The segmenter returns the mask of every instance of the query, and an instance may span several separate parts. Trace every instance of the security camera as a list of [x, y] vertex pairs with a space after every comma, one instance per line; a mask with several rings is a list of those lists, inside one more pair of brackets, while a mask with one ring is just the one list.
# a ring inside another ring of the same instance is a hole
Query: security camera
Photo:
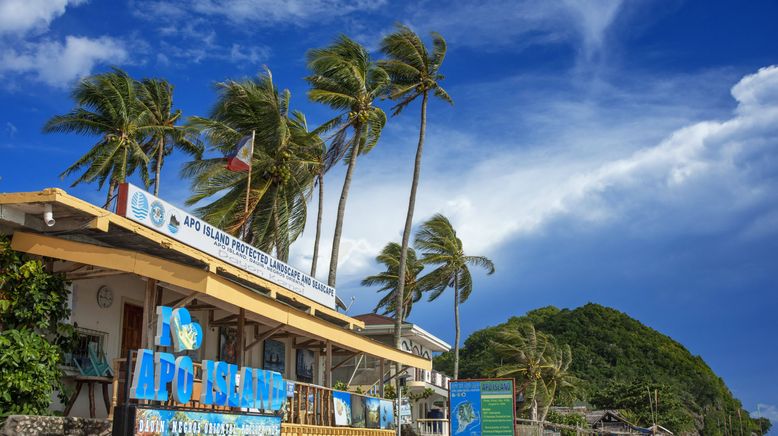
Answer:
[[48, 227], [50, 227], [54, 226], [56, 221], [55, 220], [53, 216], [53, 213], [51, 204], [46, 204], [44, 207], [43, 220]]

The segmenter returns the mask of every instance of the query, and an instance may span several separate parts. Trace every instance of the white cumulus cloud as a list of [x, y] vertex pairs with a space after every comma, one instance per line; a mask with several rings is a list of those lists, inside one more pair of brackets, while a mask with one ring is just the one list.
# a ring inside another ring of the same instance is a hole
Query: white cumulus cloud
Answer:
[[[773, 167], [763, 163], [778, 160], [778, 99], [773, 98], [778, 89], [778, 67], [767, 67], [743, 78], [730, 90], [738, 106], [726, 119], [696, 122], [667, 133], [663, 139], [639, 148], [615, 147], [612, 153], [588, 152], [577, 144], [574, 136], [565, 146], [541, 142], [534, 147], [496, 142], [487, 135], [466, 134], [452, 129], [431, 128], [426, 150], [446, 150], [450, 153], [458, 147], [480, 151], [464, 163], [451, 159], [441, 166], [433, 161], [444, 157], [431, 152], [425, 161], [415, 217], [416, 224], [438, 212], [446, 214], [453, 222], [469, 252], [491, 256], [508, 242], [520, 237], [541, 234], [559, 217], [584, 226], [606, 226], [617, 221], [643, 237], [718, 231], [731, 225], [738, 213], [774, 201], [770, 179], [778, 176]], [[411, 161], [373, 163], [369, 155], [361, 161], [348, 203], [341, 254], [339, 283], [364, 277], [380, 248], [389, 241], [399, 241], [411, 177], [405, 177]], [[338, 172], [329, 177], [322, 249], [319, 271], [326, 271], [329, 238], [342, 179]], [[313, 232], [309, 231], [293, 246], [292, 261], [302, 267], [310, 262]], [[607, 132], [589, 131], [577, 141], [596, 141], [598, 137], [607, 137]], [[632, 128], [633, 141], [640, 141], [641, 132], [632, 120], [620, 121]], [[559, 119], [559, 129], [565, 129], [565, 119]]]
[[128, 53], [122, 42], [116, 39], [108, 37], [93, 38], [73, 36], [67, 36], [64, 43], [48, 40], [35, 43], [29, 43], [21, 44], [15, 48], [8, 47], [0, 51], [0, 74], [12, 74], [23, 77], [28, 76], [52, 86], [63, 87], [75, 80], [90, 74], [97, 64], [121, 64], [128, 60]]
[[16, 34], [20, 35], [35, 30], [45, 30], [53, 20], [64, 14], [67, 7], [84, 3], [84, 0], [2, 0], [0, 3], [0, 35], [5, 34]]

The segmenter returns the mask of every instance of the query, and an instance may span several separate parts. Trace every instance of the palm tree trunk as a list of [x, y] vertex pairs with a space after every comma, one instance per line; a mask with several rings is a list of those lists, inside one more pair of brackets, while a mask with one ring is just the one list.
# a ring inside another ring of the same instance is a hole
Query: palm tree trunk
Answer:
[[320, 241], [323, 212], [323, 199], [324, 193], [323, 180], [324, 174], [321, 170], [318, 179], [319, 186], [318, 201], [318, 207], [316, 229], [314, 245], [310, 277], [315, 278], [318, 259], [318, 254]]
[[426, 128], [426, 114], [428, 95], [427, 91], [424, 91], [421, 107], [421, 118], [419, 132], [419, 138], [416, 152], [412, 182], [404, 230], [402, 240], [399, 264], [398, 269], [398, 288], [396, 292], [395, 304], [396, 309], [395, 318], [395, 346], [399, 349], [401, 345], [401, 335], [402, 323], [405, 317], [404, 296], [404, 291], [407, 257], [407, 253], [412, 226], [418, 183], [420, 175], [422, 155]]
[[161, 170], [163, 157], [164, 147], [164, 139], [160, 138], [158, 142], [158, 152], [156, 165], [155, 172], [155, 182], [154, 195], [158, 197], [159, 195], [159, 190]]
[[459, 299], [458, 276], [455, 276], [454, 281], [454, 299], [455, 297], [454, 306], [455, 328], [454, 362], [454, 374], [453, 376], [454, 380], [458, 379], [459, 365], [459, 352], [460, 332], [459, 309]]
[[113, 197], [117, 185], [115, 181], [111, 180], [109, 184], [109, 188], [106, 201], [104, 208], [108, 208]]
[[341, 237], [346, 203], [353, 174], [360, 148], [360, 139], [362, 136], [362, 124], [355, 127], [354, 143], [352, 147], [351, 158], [348, 165], [338, 206], [337, 217], [333, 237], [333, 243], [330, 262], [328, 281], [328, 285], [334, 287], [336, 283], [337, 267], [338, 262], [339, 246]]

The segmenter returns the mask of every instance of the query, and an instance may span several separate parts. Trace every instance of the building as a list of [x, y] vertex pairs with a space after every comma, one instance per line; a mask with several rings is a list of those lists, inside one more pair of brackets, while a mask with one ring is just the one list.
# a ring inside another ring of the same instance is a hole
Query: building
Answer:
[[[450, 377], [428, 368], [410, 367], [404, 372], [409, 397], [418, 398], [411, 402], [411, 416], [413, 421], [435, 418], [447, 418], [448, 386]], [[358, 387], [365, 391], [381, 390], [379, 380], [388, 381], [392, 375], [391, 368], [381, 366], [379, 362], [371, 358], [345, 360], [333, 375], [333, 380], [345, 382], [350, 390]], [[412, 323], [404, 322], [402, 326], [401, 345], [402, 351], [421, 357], [431, 363], [434, 353], [446, 352], [452, 348], [449, 344]], [[360, 334], [381, 343], [394, 346], [395, 319], [389, 317], [372, 313], [354, 316], [354, 318], [364, 323], [364, 327], [360, 330]]]
[[[55, 188], [37, 192], [0, 194], [0, 234], [10, 237], [12, 249], [48, 259], [50, 269], [64, 274], [72, 284], [72, 322], [78, 327], [81, 347], [69, 359], [67, 384], [84, 388], [71, 399], [69, 415], [113, 418], [115, 412], [132, 407], [179, 411], [202, 410], [207, 413], [269, 414], [255, 408], [208, 406], [200, 401], [202, 392], [219, 393], [207, 383], [213, 375], [203, 369], [206, 363], [235, 363], [238, 371], [255, 368], [280, 373], [289, 398], [283, 411], [269, 413], [276, 417], [283, 415], [282, 434], [297, 434], [307, 427], [332, 427], [339, 423], [333, 411], [333, 371], [344, 358], [370, 359], [385, 367], [394, 362], [402, 367], [431, 371], [430, 357], [398, 349], [365, 334], [366, 322], [336, 311], [334, 290], [298, 271], [226, 235], [169, 204], [130, 185], [122, 185], [115, 212], [92, 205]], [[158, 345], [160, 306], [191, 315], [191, 320], [176, 319], [184, 327], [201, 326], [195, 348], [175, 353], [175, 374], [179, 374], [178, 358], [194, 362], [190, 381], [184, 371], [184, 391], [192, 400], [180, 404], [173, 400], [138, 400], [132, 398], [139, 369], [145, 355], [167, 349]], [[394, 434], [390, 429], [341, 428], [337, 434], [372, 435]], [[246, 263], [255, 260], [274, 267], [276, 272], [269, 275]], [[62, 411], [65, 405], [55, 403], [52, 408]], [[186, 391], [186, 383], [192, 383], [194, 393]], [[213, 243], [214, 249], [198, 243]], [[270, 383], [268, 390], [282, 386]], [[99, 400], [102, 393], [106, 408]]]

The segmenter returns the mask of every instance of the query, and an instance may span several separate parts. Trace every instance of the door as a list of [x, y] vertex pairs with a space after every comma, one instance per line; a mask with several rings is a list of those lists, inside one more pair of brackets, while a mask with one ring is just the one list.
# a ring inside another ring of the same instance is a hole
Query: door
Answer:
[[141, 340], [143, 332], [143, 309], [141, 306], [125, 303], [123, 309], [123, 319], [122, 332], [121, 351], [120, 358], [126, 358], [128, 350], [136, 350], [141, 348]]

